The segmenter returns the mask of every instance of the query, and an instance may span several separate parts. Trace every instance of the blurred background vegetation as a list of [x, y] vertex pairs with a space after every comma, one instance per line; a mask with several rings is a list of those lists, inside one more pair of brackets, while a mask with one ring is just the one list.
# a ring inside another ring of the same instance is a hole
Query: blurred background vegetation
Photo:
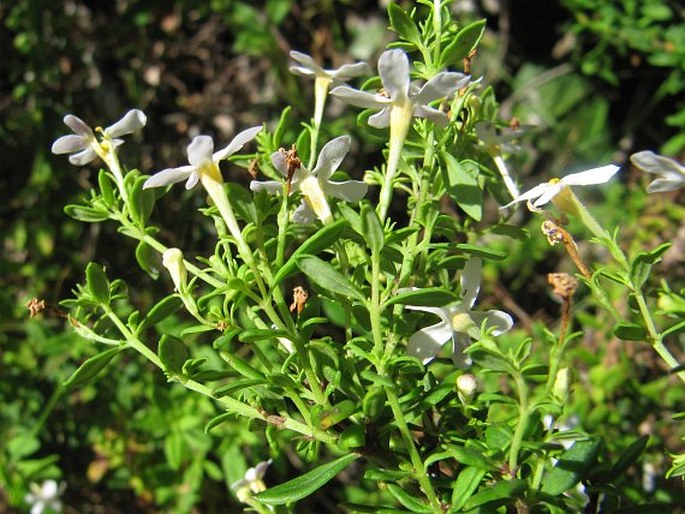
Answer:
[[[297, 49], [332, 67], [354, 60], [374, 60], [391, 37], [383, 2], [348, 0], [246, 2], [235, 0], [192, 1], [116, 0], [111, 2], [15, 0], [0, 4], [0, 235], [0, 405], [0, 512], [22, 512], [27, 483], [53, 477], [66, 481], [65, 512], [225, 512], [241, 510], [226, 488], [248, 467], [269, 456], [259, 436], [230, 423], [206, 436], [202, 428], [215, 410], [210, 402], [169, 385], [140, 361], [132, 358], [94, 384], [66, 394], [59, 386], [94, 349], [66, 328], [57, 305], [83, 277], [84, 266], [92, 257], [142, 286], [134, 300], [142, 309], [150, 305], [160, 284], [144, 274], [131, 262], [135, 244], [120, 237], [112, 227], [80, 224], [64, 215], [63, 206], [84, 195], [97, 177], [96, 165], [78, 169], [48, 152], [53, 139], [67, 132], [61, 118], [71, 112], [92, 125], [109, 125], [131, 107], [145, 111], [149, 126], [127, 149], [122, 161], [147, 173], [185, 162], [184, 149], [194, 134], [212, 134], [220, 145], [244, 127], [276, 121], [285, 105], [293, 105], [292, 135], [311, 114], [311, 86], [288, 73], [287, 51]], [[624, 164], [631, 152], [648, 148], [682, 160], [685, 150], [685, 9], [679, 0], [575, 0], [537, 1], [461, 0], [453, 3], [454, 14], [462, 24], [486, 17], [488, 30], [473, 64], [473, 74], [496, 88], [502, 121], [534, 126], [509, 161], [518, 182], [528, 185], [554, 174], [611, 161]], [[644, 488], [640, 472], [626, 478], [625, 493], [633, 502], [683, 497], [682, 481], [662, 478], [669, 465], [665, 452], [679, 449], [668, 413], [682, 408], [683, 392], [667, 390], [668, 379], [645, 348], [614, 342], [609, 345], [575, 350], [589, 377], [586, 389], [576, 389], [576, 405], [586, 429], [600, 430], [617, 451], [640, 433], [654, 436], [646, 460], [656, 469], [655, 485]], [[623, 238], [638, 248], [674, 239], [681, 254], [671, 254], [660, 272], [683, 282], [683, 208], [676, 192], [664, 197], [674, 202], [648, 202], [643, 191], [646, 179], [626, 166], [620, 183], [608, 189], [606, 202], [599, 209], [607, 226], [621, 226]], [[527, 329], [554, 319], [557, 305], [532, 293], [559, 264], [559, 253], [531, 239], [512, 252], [491, 292], [510, 303]], [[200, 195], [184, 195], [181, 202], [162, 201], [160, 225], [175, 228], [162, 236], [173, 245], [203, 249], [213, 228], [183, 214], [203, 204]], [[360, 169], [376, 164], [353, 112], [331, 101], [331, 122], [323, 128], [331, 134], [353, 133]], [[336, 501], [369, 493], [355, 481], [346, 492], [324, 490], [309, 500], [319, 512], [339, 512]], [[25, 305], [33, 297], [46, 300], [47, 309], [32, 319]], [[235, 172], [234, 180], [248, 182], [249, 174]], [[299, 456], [291, 452], [289, 459], [297, 468]]]

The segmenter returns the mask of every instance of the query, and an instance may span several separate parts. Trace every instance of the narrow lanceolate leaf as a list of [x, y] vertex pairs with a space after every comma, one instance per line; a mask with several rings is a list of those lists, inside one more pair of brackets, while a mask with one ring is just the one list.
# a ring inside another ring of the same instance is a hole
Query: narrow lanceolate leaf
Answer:
[[481, 482], [487, 472], [485, 469], [470, 466], [463, 469], [458, 476], [453, 490], [452, 499], [452, 505], [453, 511], [458, 511], [462, 508], [464, 504], [473, 494], [477, 489]]
[[301, 271], [307, 275], [312, 281], [321, 287], [331, 292], [356, 299], [363, 302], [366, 298], [361, 291], [351, 282], [328, 263], [314, 256], [304, 256], [297, 259], [297, 264]]
[[388, 12], [391, 25], [393, 29], [398, 35], [401, 38], [417, 46], [421, 44], [419, 32], [417, 27], [413, 20], [409, 16], [396, 2], [390, 2], [388, 6]]
[[84, 386], [95, 378], [109, 363], [122, 349], [120, 348], [111, 348], [100, 353], [86, 360], [63, 384], [66, 388], [78, 388]]
[[362, 229], [368, 245], [372, 252], [376, 254], [380, 252], [384, 245], [384, 232], [379, 219], [374, 209], [369, 204], [365, 204], [362, 209], [361, 215]]
[[436, 287], [424, 288], [408, 291], [404, 291], [397, 294], [386, 302], [386, 306], [397, 304], [419, 306], [430, 306], [437, 307], [446, 305], [459, 300], [458, 296], [450, 291]]
[[429, 514], [434, 512], [430, 505], [421, 501], [417, 496], [415, 492], [411, 492], [395, 484], [389, 483], [387, 486], [388, 491], [406, 508], [410, 510], [411, 512], [419, 514]]
[[320, 488], [328, 482], [360, 456], [358, 453], [350, 453], [333, 461], [318, 467], [294, 479], [274, 487], [270, 488], [254, 497], [259, 502], [270, 505], [282, 505], [300, 500], [308, 496]]
[[86, 278], [87, 286], [93, 298], [102, 303], [103, 304], [109, 304], [109, 282], [102, 266], [96, 263], [92, 262], [88, 264], [86, 271]]
[[182, 304], [182, 300], [177, 296], [173, 295], [173, 296], [166, 297], [152, 307], [140, 324], [138, 330], [139, 331], [147, 327], [153, 326], [165, 319], [178, 310]]
[[470, 52], [476, 47], [482, 36], [485, 30], [486, 20], [482, 19], [474, 22], [462, 28], [453, 39], [451, 43], [445, 47], [441, 54], [442, 67], [446, 67], [452, 65], [458, 65], [462, 64], [462, 60], [467, 57]]
[[526, 490], [527, 484], [524, 480], [513, 479], [511, 480], [503, 480], [498, 482], [492, 486], [484, 489], [472, 496], [463, 506], [463, 511], [469, 511], [483, 505], [490, 504], [498, 504], [507, 502], [511, 502], [512, 498], [519, 496]]
[[600, 440], [586, 440], [584, 441], [576, 441], [570, 448], [560, 455], [556, 465], [543, 477], [541, 491], [552, 496], [557, 496], [573, 488], [585, 475], [594, 464], [598, 454], [600, 446]]
[[347, 223], [345, 220], [339, 220], [329, 225], [325, 226], [310, 237], [297, 249], [283, 266], [279, 269], [274, 278], [274, 286], [278, 284], [284, 279], [296, 271], [298, 266], [297, 259], [304, 255], [314, 255], [325, 249], [332, 247], [335, 242], [338, 241]]

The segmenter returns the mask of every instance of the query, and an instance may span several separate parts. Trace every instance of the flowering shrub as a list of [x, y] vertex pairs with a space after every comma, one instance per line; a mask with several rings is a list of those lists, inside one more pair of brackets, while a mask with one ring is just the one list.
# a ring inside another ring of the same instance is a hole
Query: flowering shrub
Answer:
[[[341, 498], [347, 510], [358, 512], [490, 512], [503, 511], [573, 512], [596, 508], [611, 510], [625, 499], [615, 486], [639, 460], [648, 441], [639, 435], [619, 456], [607, 454], [601, 436], [576, 422], [571, 408], [574, 384], [583, 382], [569, 351], [600, 321], [610, 324], [613, 338], [644, 342], [664, 364], [663, 374], [682, 390], [685, 373], [667, 342], [682, 330], [683, 294], [663, 283], [657, 291], [647, 286], [652, 271], [670, 245], [632, 253], [625, 251], [619, 234], [594, 217], [572, 188], [612, 181], [620, 167], [611, 163], [550, 181], [520, 195], [501, 152], [511, 138], [497, 135], [497, 105], [491, 88], [468, 72], [484, 30], [484, 21], [458, 26], [445, 5], [435, 1], [424, 11], [406, 11], [394, 2], [389, 5], [390, 23], [398, 39], [378, 57], [377, 74], [358, 89], [337, 83], [371, 72], [363, 63], [328, 71], [304, 54], [293, 52], [293, 71], [316, 80], [313, 118], [292, 141], [283, 137], [292, 123], [286, 111], [277, 124], [243, 129], [219, 152], [210, 136], [196, 135], [187, 147], [188, 164], [147, 175], [119, 165], [126, 148], [119, 136], [142, 130], [148, 118], [135, 108], [109, 128], [93, 130], [73, 114], [63, 120], [76, 134], [59, 137], [53, 146], [54, 153], [69, 153], [72, 164], [86, 165], [98, 157], [106, 167], [98, 174], [98, 186], [83, 203], [66, 206], [66, 213], [85, 223], [117, 223], [120, 234], [137, 242], [135, 257], [143, 273], [169, 278], [167, 294], [143, 311], [136, 306], [134, 281], [124, 282], [123, 272], [90, 262], [73, 298], [62, 301], [72, 329], [103, 350], [83, 363], [67, 381], [66, 387], [81, 387], [131, 353], [150, 362], [173, 384], [214, 401], [221, 411], [206, 421], [206, 431], [218, 433], [248, 426], [256, 435], [251, 465], [230, 488], [238, 500], [258, 512], [286, 512], [338, 476], [364, 491]], [[580, 274], [552, 273], [548, 279], [561, 306], [559, 321], [542, 330], [526, 331], [503, 298], [488, 296], [473, 310], [483, 279], [485, 287], [510, 253], [502, 249], [523, 239], [546, 239], [552, 245], [561, 243]], [[213, 252], [199, 256], [197, 249], [171, 247], [165, 237], [173, 228], [154, 225], [157, 201], [164, 195], [179, 195], [178, 181], [209, 200], [199, 214], [211, 220], [217, 232]], [[387, 138], [384, 163], [373, 169], [345, 168], [345, 157], [357, 147], [350, 135], [340, 134], [318, 148], [329, 94], [361, 109], [359, 125]], [[248, 187], [224, 181], [223, 166], [247, 168], [254, 176]], [[286, 467], [286, 455], [299, 464], [300, 476], [277, 483], [269, 470]], [[544, 232], [529, 234], [518, 226], [524, 200]], [[643, 155], [635, 162], [654, 174], [665, 161]], [[675, 456], [670, 475], [685, 474], [684, 458]], [[183, 443], [172, 440], [168, 452], [171, 456]], [[659, 296], [659, 319], [655, 319], [654, 296]], [[674, 168], [662, 172], [673, 183]]]

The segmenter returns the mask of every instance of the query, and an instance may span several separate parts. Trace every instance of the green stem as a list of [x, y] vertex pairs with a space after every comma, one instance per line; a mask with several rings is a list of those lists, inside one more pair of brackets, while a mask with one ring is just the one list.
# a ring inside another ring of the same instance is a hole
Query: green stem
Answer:
[[519, 454], [523, 439], [523, 436], [527, 428], [530, 415], [528, 400], [528, 387], [522, 376], [517, 372], [514, 377], [517, 387], [519, 398], [519, 417], [511, 443], [508, 461], [510, 472], [514, 477], [517, 471]]
[[394, 418], [403, 439], [413, 467], [413, 474], [430, 503], [433, 510], [436, 514], [443, 514], [440, 502], [424, 467], [423, 462], [417, 450], [405, 419], [398, 399], [392, 387], [384, 386], [388, 402], [393, 412]]

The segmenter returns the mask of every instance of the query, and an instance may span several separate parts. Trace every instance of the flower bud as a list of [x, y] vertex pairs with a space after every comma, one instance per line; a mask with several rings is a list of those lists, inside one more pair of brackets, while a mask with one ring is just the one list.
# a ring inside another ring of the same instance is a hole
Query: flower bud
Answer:
[[184, 263], [182, 250], [175, 248], [170, 248], [163, 253], [162, 262], [163, 266], [167, 269], [174, 283], [175, 289], [178, 292], [182, 292], [186, 289], [187, 272]]
[[470, 404], [474, 397], [478, 386], [476, 378], [473, 374], [466, 373], [459, 376], [456, 381], [457, 394], [463, 405], [466, 406]]
[[570, 375], [570, 371], [568, 367], [563, 368], [559, 369], [556, 375], [552, 390], [552, 394], [554, 398], [561, 402], [565, 402], [569, 391]]

